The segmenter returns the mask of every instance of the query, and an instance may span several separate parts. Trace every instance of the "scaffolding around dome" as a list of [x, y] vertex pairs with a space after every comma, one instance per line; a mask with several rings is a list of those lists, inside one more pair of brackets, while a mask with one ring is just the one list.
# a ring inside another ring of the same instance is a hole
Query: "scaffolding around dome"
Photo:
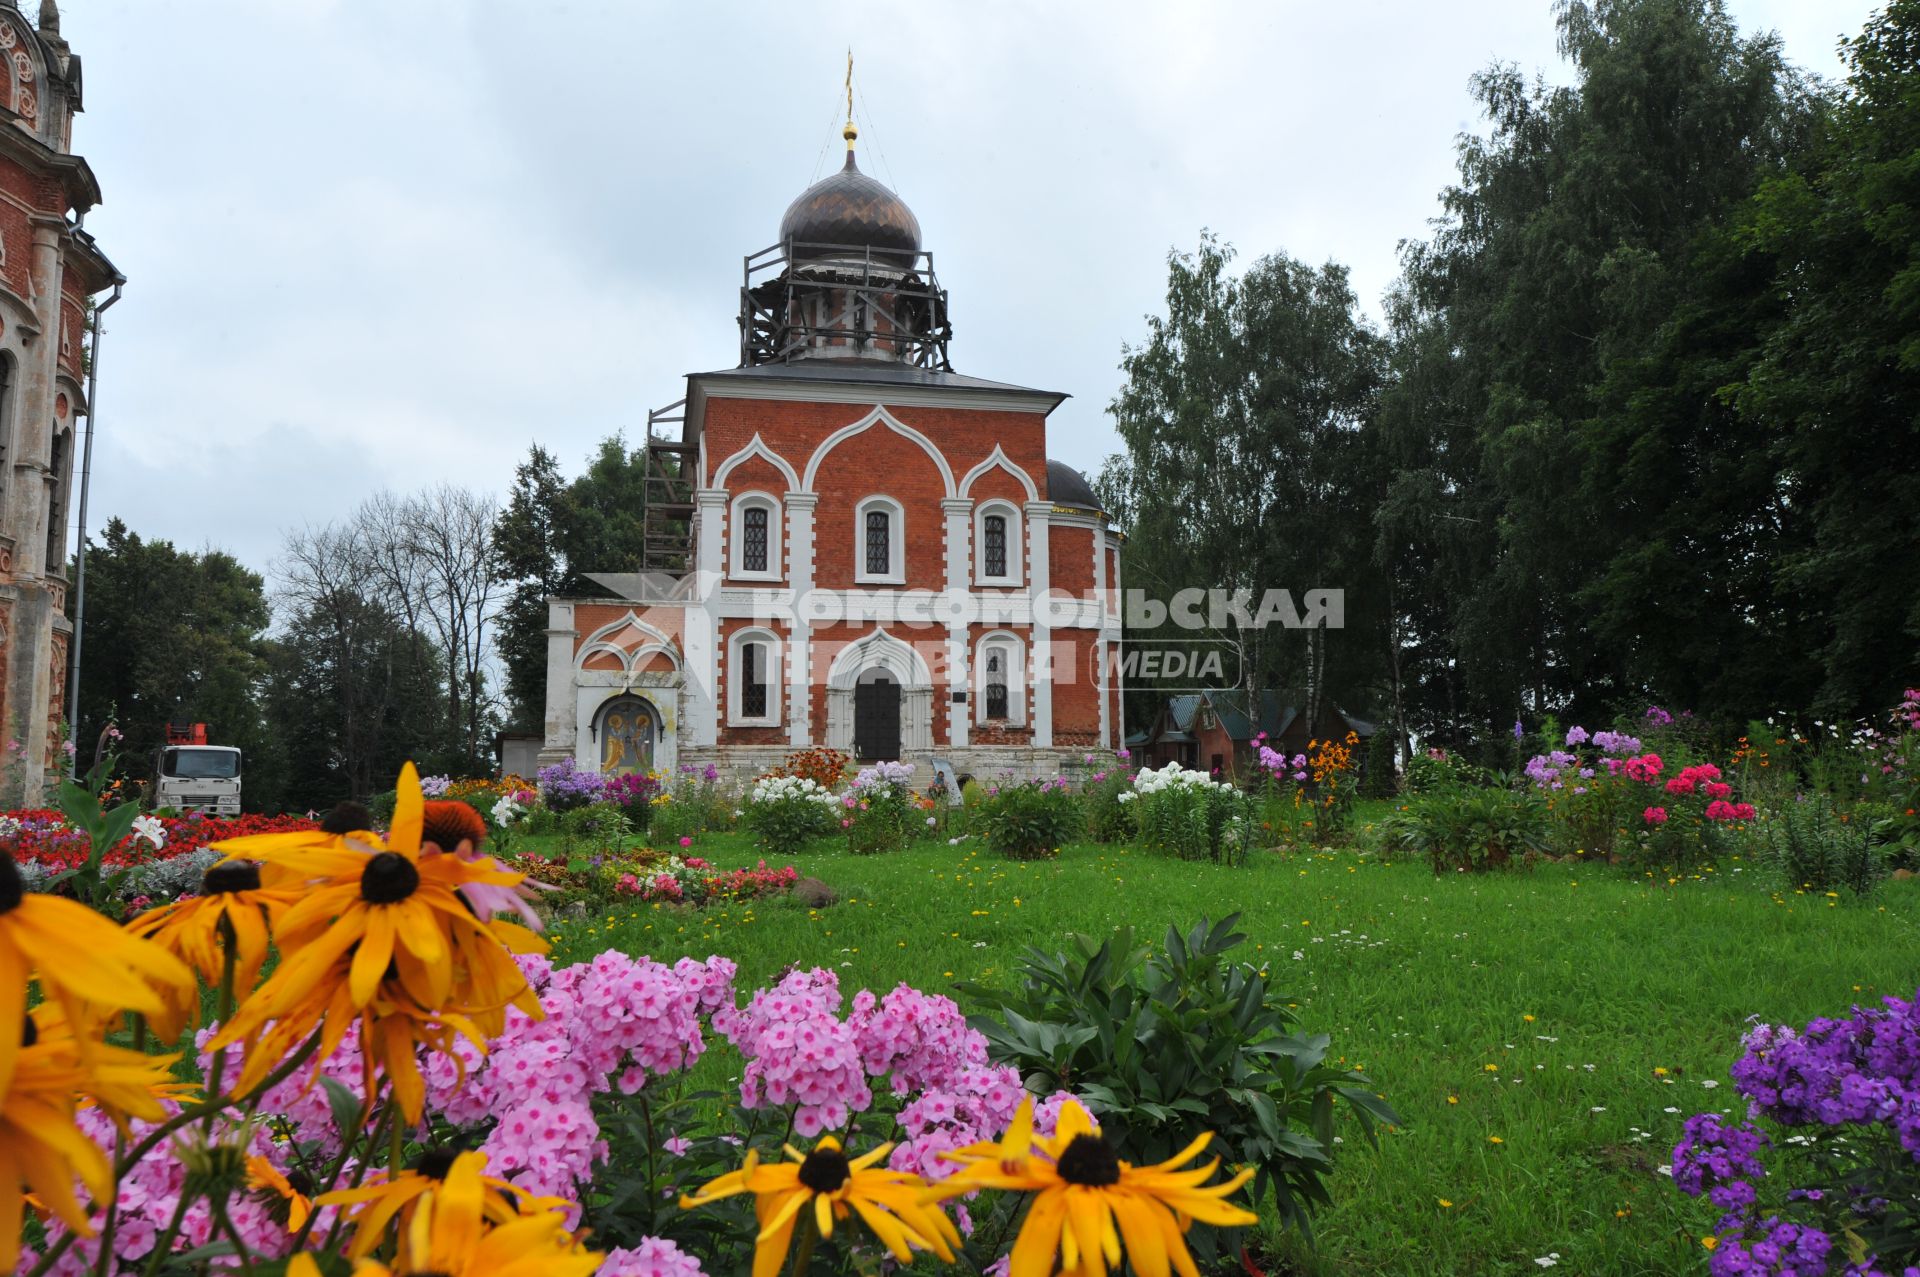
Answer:
[[817, 358], [881, 360], [941, 371], [952, 371], [947, 349], [952, 335], [947, 294], [936, 279], [931, 252], [893, 247], [787, 240], [745, 257], [739, 317], [741, 366]]

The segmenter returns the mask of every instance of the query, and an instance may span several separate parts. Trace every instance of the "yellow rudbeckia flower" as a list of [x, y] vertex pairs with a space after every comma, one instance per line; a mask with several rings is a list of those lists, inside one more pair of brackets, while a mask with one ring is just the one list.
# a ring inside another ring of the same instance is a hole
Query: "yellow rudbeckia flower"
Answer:
[[1137, 1167], [1119, 1158], [1079, 1103], [1065, 1103], [1052, 1139], [1033, 1136], [1031, 1097], [1027, 1098], [1001, 1140], [972, 1145], [944, 1155], [963, 1164], [954, 1175], [934, 1186], [933, 1197], [945, 1198], [983, 1188], [1036, 1193], [1012, 1251], [1009, 1277], [1049, 1277], [1056, 1272], [1077, 1277], [1102, 1277], [1125, 1259], [1141, 1277], [1168, 1277], [1171, 1266], [1185, 1277], [1199, 1277], [1182, 1235], [1193, 1220], [1223, 1227], [1257, 1223], [1257, 1215], [1223, 1200], [1255, 1175], [1251, 1166], [1219, 1184], [1205, 1185], [1218, 1166], [1218, 1159], [1196, 1169], [1181, 1169], [1202, 1152], [1213, 1136], [1205, 1132], [1174, 1157], [1153, 1166]]
[[60, 1008], [67, 1022], [78, 1025], [128, 1009], [152, 1017], [164, 1017], [167, 1003], [159, 990], [171, 987], [196, 989], [193, 973], [183, 962], [75, 901], [27, 891], [11, 855], [0, 855], [0, 1095], [6, 1094], [22, 1050], [16, 1026], [24, 1020], [29, 982], [37, 978], [45, 998]]
[[807, 1211], [821, 1238], [831, 1238], [834, 1224], [855, 1213], [900, 1263], [911, 1262], [913, 1250], [930, 1250], [945, 1262], [953, 1262], [960, 1235], [940, 1207], [926, 1201], [926, 1183], [917, 1175], [876, 1166], [894, 1146], [887, 1143], [855, 1159], [847, 1159], [837, 1138], [825, 1136], [807, 1154], [786, 1146], [787, 1163], [762, 1163], [752, 1151], [740, 1170], [723, 1175], [681, 1200], [682, 1208], [692, 1208], [743, 1192], [752, 1192], [759, 1231], [751, 1277], [775, 1277], [786, 1257], [796, 1225]]
[[24, 1028], [5, 1034], [16, 1044], [10, 1083], [0, 1094], [0, 1271], [12, 1271], [18, 1261], [25, 1196], [29, 1193], [77, 1234], [92, 1235], [87, 1212], [73, 1189], [77, 1177], [95, 1202], [107, 1200], [113, 1190], [112, 1168], [104, 1151], [75, 1125], [74, 1117], [83, 1097], [92, 1099], [117, 1119], [132, 1115], [156, 1122], [166, 1116], [159, 1099], [182, 1090], [167, 1071], [175, 1056], [160, 1057], [94, 1042], [85, 1056], [59, 1008], [50, 1005], [37, 1009], [34, 1017], [15, 1020]]
[[[487, 1199], [497, 1194], [483, 1173], [485, 1154], [469, 1152], [455, 1158], [445, 1177], [420, 1195], [403, 1234], [401, 1248], [393, 1266], [364, 1262], [355, 1269], [355, 1277], [512, 1277], [591, 1277], [604, 1257], [579, 1246], [565, 1228], [564, 1214], [550, 1210], [523, 1214], [489, 1225]], [[310, 1255], [300, 1255], [289, 1264], [287, 1277], [321, 1277], [320, 1269]]]
[[339, 846], [262, 847], [253, 838], [214, 846], [232, 856], [243, 841], [245, 854], [304, 876], [302, 896], [276, 919], [276, 936], [282, 962], [215, 1039], [215, 1047], [258, 1035], [269, 1021], [300, 1039], [311, 1033], [321, 1013], [338, 1004], [337, 989], [344, 982], [346, 1007], [355, 1013], [367, 1011], [380, 995], [398, 1001], [402, 995], [424, 1016], [472, 1014], [483, 1032], [495, 1033], [509, 1003], [538, 1018], [539, 1003], [507, 948], [544, 953], [545, 943], [511, 924], [485, 922], [476, 917], [457, 892], [468, 882], [512, 887], [523, 878], [491, 862], [421, 854], [422, 798], [416, 769], [408, 762], [399, 778], [395, 815], [385, 845], [366, 852], [350, 841]]
[[[345, 1207], [344, 1217], [354, 1230], [347, 1257], [358, 1261], [373, 1252], [386, 1238], [389, 1227], [397, 1218], [402, 1236], [408, 1235], [412, 1217], [419, 1204], [448, 1179], [461, 1154], [443, 1148], [425, 1152], [411, 1167], [390, 1178], [381, 1178], [361, 1187], [330, 1192], [317, 1199], [317, 1204]], [[491, 1191], [483, 1197], [482, 1214], [489, 1224], [497, 1227], [525, 1214], [566, 1213], [571, 1205], [562, 1198], [536, 1196], [510, 1182], [482, 1175], [482, 1183]]]

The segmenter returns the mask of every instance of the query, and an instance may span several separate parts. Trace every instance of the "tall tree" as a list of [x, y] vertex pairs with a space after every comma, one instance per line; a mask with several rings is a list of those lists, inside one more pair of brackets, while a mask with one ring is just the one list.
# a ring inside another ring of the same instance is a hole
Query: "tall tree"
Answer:
[[1785, 619], [1780, 657], [1799, 666], [1806, 703], [1835, 716], [1871, 713], [1897, 700], [1920, 661], [1920, 324], [1920, 2], [1893, 0], [1843, 51], [1850, 75], [1805, 168], [1770, 180], [1729, 233], [1738, 268], [1766, 269], [1765, 302], [1775, 319], [1755, 344], [1751, 366], [1726, 391], [1754, 439], [1765, 440], [1779, 507], [1797, 520], [1801, 535], [1787, 543], [1775, 576], [1774, 612]]
[[[1786, 66], [1773, 36], [1742, 37], [1718, 0], [1562, 0], [1557, 9], [1562, 49], [1578, 73], [1570, 87], [1529, 82], [1512, 66], [1496, 66], [1474, 81], [1492, 132], [1461, 139], [1458, 183], [1443, 194], [1444, 215], [1432, 240], [1404, 247], [1403, 313], [1395, 323], [1397, 385], [1382, 419], [1386, 454], [1399, 459], [1383, 528], [1414, 559], [1447, 564], [1451, 592], [1415, 642], [1428, 649], [1457, 722], [1491, 724], [1519, 710], [1589, 709], [1677, 684], [1694, 631], [1647, 604], [1682, 604], [1702, 618], [1734, 615], [1763, 601], [1729, 596], [1744, 578], [1725, 569], [1741, 524], [1730, 512], [1768, 505], [1764, 473], [1697, 444], [1725, 437], [1726, 415], [1698, 381], [1678, 391], [1656, 420], [1618, 373], [1658, 348], [1695, 290], [1698, 246], [1798, 150], [1812, 116], [1805, 83]], [[1690, 506], [1676, 495], [1720, 485], [1712, 526], [1688, 530], [1671, 526]], [[1649, 590], [1638, 603], [1618, 583], [1656, 584], [1664, 572], [1671, 581], [1713, 581], [1706, 598], [1688, 604], [1679, 588]]]
[[511, 584], [501, 628], [500, 649], [511, 699], [510, 719], [524, 730], [538, 729], [544, 714], [546, 666], [546, 597], [557, 594], [603, 594], [587, 574], [638, 572], [645, 559], [646, 448], [629, 448], [622, 433], [603, 439], [578, 477], [563, 483], [554, 457], [536, 443], [517, 470], [514, 487], [494, 529], [495, 560], [501, 573]]
[[128, 775], [146, 777], [169, 720], [206, 721], [218, 742], [246, 750], [248, 806], [273, 803], [276, 782], [268, 751], [260, 698], [267, 671], [265, 631], [270, 619], [262, 578], [220, 550], [182, 551], [166, 540], [147, 541], [114, 517], [96, 542], [89, 539], [83, 676], [74, 732], [78, 748], [90, 752], [102, 727], [112, 720], [124, 735], [123, 758]]
[[[1345, 268], [1331, 263], [1315, 268], [1280, 254], [1263, 257], [1236, 278], [1229, 269], [1234, 250], [1208, 234], [1193, 254], [1170, 253], [1165, 315], [1150, 316], [1147, 342], [1123, 353], [1124, 385], [1110, 407], [1127, 453], [1102, 475], [1103, 487], [1130, 532], [1127, 582], [1167, 600], [1184, 588], [1246, 591], [1256, 609], [1265, 590], [1347, 589], [1350, 602], [1365, 595], [1364, 578], [1371, 575], [1371, 534], [1351, 502], [1363, 428], [1373, 410], [1380, 374], [1381, 342], [1360, 318]], [[1318, 709], [1324, 690], [1370, 693], [1382, 648], [1349, 632], [1255, 626], [1214, 634], [1238, 645], [1241, 681], [1249, 691], [1278, 685], [1301, 689], [1310, 712]]]
[[506, 671], [509, 726], [520, 731], [537, 731], [541, 727], [545, 697], [547, 598], [562, 591], [565, 581], [556, 528], [567, 488], [552, 454], [536, 443], [516, 469], [513, 487], [494, 527], [492, 544], [496, 568], [503, 581], [511, 582], [496, 631], [496, 643]]

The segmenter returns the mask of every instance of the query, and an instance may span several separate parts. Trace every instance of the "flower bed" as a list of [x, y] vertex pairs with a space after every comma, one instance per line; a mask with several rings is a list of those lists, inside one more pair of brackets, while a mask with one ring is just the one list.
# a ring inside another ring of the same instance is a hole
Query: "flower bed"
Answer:
[[1760, 1024], [1743, 1038], [1744, 1055], [1730, 1069], [1736, 1089], [1750, 1101], [1749, 1119], [1731, 1122], [1715, 1111], [1689, 1118], [1669, 1168], [1676, 1185], [1689, 1196], [1705, 1196], [1723, 1212], [1708, 1243], [1714, 1277], [1766, 1273], [1811, 1277], [1912, 1274], [1920, 1262], [1920, 1231], [1915, 1228], [1914, 1203], [1920, 1200], [1920, 995], [1911, 1000], [1887, 997], [1879, 1008], [1855, 1006], [1846, 1018], [1816, 1018], [1802, 1029]]
[[[185, 855], [226, 839], [263, 834], [294, 832], [316, 828], [316, 822], [303, 817], [248, 814], [225, 819], [191, 812], [184, 815], [141, 818], [154, 822], [126, 836], [104, 854], [103, 862], [110, 867], [120, 867]], [[11, 852], [16, 862], [35, 865], [57, 872], [85, 862], [89, 848], [87, 833], [71, 826], [61, 812], [45, 809], [17, 809], [0, 814], [0, 847]]]

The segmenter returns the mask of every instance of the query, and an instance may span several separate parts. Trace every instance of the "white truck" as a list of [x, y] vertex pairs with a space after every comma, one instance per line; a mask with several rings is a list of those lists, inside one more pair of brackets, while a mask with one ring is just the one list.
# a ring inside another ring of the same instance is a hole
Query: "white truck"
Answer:
[[160, 750], [154, 774], [153, 806], [184, 811], [197, 810], [224, 817], [239, 815], [241, 810], [243, 752], [236, 747], [201, 744], [168, 744]]

